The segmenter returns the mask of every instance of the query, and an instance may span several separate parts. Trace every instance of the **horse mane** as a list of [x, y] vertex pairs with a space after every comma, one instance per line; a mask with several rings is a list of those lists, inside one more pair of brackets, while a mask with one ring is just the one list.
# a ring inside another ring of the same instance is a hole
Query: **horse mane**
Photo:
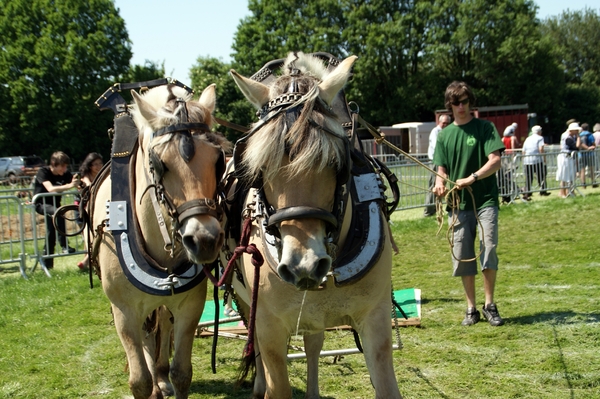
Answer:
[[[303, 94], [302, 98], [258, 129], [250, 136], [242, 161], [246, 176], [253, 181], [262, 173], [263, 179], [269, 180], [282, 171], [282, 162], [285, 154], [289, 156], [290, 163], [284, 167], [283, 171], [289, 179], [302, 178], [309, 170], [319, 172], [331, 166], [338, 171], [342, 168], [346, 155], [345, 142], [346, 138], [344, 130], [336, 117], [318, 96], [319, 94], [318, 84], [327, 76], [328, 72], [322, 61], [315, 57], [301, 53], [291, 53], [287, 58], [282, 68], [282, 74], [270, 88], [270, 100], [286, 93], [293, 80], [298, 92]], [[297, 69], [301, 75], [290, 76], [291, 68]], [[299, 115], [292, 110], [296, 107], [301, 108]], [[263, 122], [258, 122], [254, 127], [258, 126]]]

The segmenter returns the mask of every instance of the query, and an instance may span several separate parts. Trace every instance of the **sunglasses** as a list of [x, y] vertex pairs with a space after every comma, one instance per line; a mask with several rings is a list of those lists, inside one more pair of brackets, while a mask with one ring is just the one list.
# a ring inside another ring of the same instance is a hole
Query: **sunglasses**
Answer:
[[469, 104], [469, 100], [467, 97], [466, 99], [454, 101], [451, 104], [454, 106], [459, 106], [460, 104], [465, 105]]

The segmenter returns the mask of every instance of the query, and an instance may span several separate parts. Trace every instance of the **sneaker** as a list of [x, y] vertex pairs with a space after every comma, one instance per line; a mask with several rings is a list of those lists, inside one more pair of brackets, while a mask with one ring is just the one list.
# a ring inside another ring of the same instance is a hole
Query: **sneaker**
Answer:
[[76, 249], [69, 246], [65, 247], [62, 248], [62, 253], [65, 254], [69, 253], [73, 253], [77, 250]]
[[547, 196], [551, 195], [551, 193], [546, 191], [547, 192], [540, 192], [540, 196]]
[[496, 304], [492, 303], [491, 303], [482, 308], [483, 316], [487, 319], [491, 326], [500, 326], [504, 324], [504, 320], [500, 317]]
[[474, 325], [480, 321], [480, 312], [476, 310], [476, 308], [471, 307], [467, 308], [467, 309], [465, 317], [461, 324], [461, 325], [466, 326]]

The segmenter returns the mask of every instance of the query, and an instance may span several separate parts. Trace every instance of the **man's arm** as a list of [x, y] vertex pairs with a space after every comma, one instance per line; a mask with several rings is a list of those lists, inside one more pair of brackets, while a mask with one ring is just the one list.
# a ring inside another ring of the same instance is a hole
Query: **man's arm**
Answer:
[[[446, 180], [448, 176], [447, 172], [444, 166], [438, 166], [436, 180], [435, 185], [433, 189], [434, 194], [437, 196], [441, 196], [445, 195], [446, 191]], [[442, 177], [438, 176], [441, 175]]]
[[80, 180], [75, 176], [74, 176], [72, 182], [64, 185], [58, 186], [53, 186], [51, 182], [47, 180], [42, 182], [43, 185], [49, 193], [60, 193], [68, 190], [77, 186], [78, 185]]
[[456, 184], [458, 189], [462, 189], [473, 184], [477, 180], [483, 179], [490, 176], [495, 173], [500, 169], [501, 165], [501, 158], [500, 151], [494, 151], [488, 155], [488, 161], [478, 170], [474, 172], [477, 176], [476, 179], [473, 175], [457, 180]]

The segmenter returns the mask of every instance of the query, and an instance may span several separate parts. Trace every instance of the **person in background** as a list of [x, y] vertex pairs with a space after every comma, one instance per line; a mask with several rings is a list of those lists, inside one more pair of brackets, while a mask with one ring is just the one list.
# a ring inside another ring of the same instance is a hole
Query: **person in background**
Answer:
[[593, 128], [593, 136], [595, 140], [595, 142], [596, 148], [600, 147], [600, 123], [596, 123]]
[[[443, 114], [438, 119], [438, 123], [432, 130], [429, 136], [428, 157], [431, 162], [432, 160], [432, 169], [437, 172], [437, 167], [433, 163], [433, 158], [438, 135], [441, 130], [450, 124], [451, 120], [451, 116]], [[436, 214], [435, 197], [433, 190], [435, 185], [436, 175], [431, 172], [429, 181], [428, 190], [426, 197], [426, 206], [424, 210], [424, 217], [432, 216]]]
[[569, 194], [569, 189], [572, 183], [574, 184], [576, 173], [576, 168], [574, 156], [580, 145], [580, 138], [579, 134], [581, 130], [577, 122], [572, 122], [568, 127], [566, 132], [562, 134], [560, 146], [561, 152], [557, 157], [557, 166], [556, 181], [560, 181], [559, 198], [566, 198]]
[[579, 166], [580, 180], [584, 189], [587, 187], [585, 173], [586, 175], [586, 167], [593, 187], [599, 186], [595, 182], [594, 176], [595, 172], [595, 148], [596, 150], [595, 140], [593, 134], [589, 131], [589, 127], [588, 123], [583, 123], [581, 126], [580, 139]]
[[512, 153], [513, 149], [519, 148], [519, 144], [517, 139], [515, 135], [518, 124], [513, 122], [512, 124], [506, 127], [504, 131], [502, 141], [506, 149], [506, 154]]
[[[596, 149], [600, 148], [600, 123], [596, 123], [593, 128], [593, 135], [595, 142]], [[597, 155], [595, 157], [596, 163], [594, 167], [594, 174], [596, 174], [598, 170], [599, 172], [600, 170], [600, 160]]]
[[[80, 181], [78, 176], [73, 176], [68, 170], [70, 159], [63, 151], [58, 151], [53, 153], [50, 159], [50, 165], [42, 167], [38, 171], [34, 181], [34, 195], [45, 193], [60, 193], [79, 186]], [[45, 216], [45, 222], [47, 234], [43, 252], [44, 255], [50, 255], [54, 254], [56, 239], [56, 231], [53, 221], [53, 217], [56, 211], [61, 205], [61, 195], [38, 197], [34, 204], [36, 213]], [[74, 248], [68, 246], [67, 239], [64, 235], [59, 234], [59, 239], [63, 253], [71, 253], [76, 252]], [[65, 221], [61, 218], [57, 218], [57, 224], [60, 230], [65, 231]], [[46, 268], [53, 269], [53, 258], [49, 258], [44, 261]]]
[[534, 173], [536, 174], [541, 196], [547, 196], [551, 194], [546, 189], [546, 171], [547, 171], [543, 156], [545, 143], [542, 134], [542, 128], [538, 125], [534, 125], [531, 130], [531, 134], [525, 141], [523, 145], [523, 163], [525, 167], [526, 185], [523, 196], [525, 200], [529, 200], [531, 193], [531, 185]]
[[446, 179], [455, 182], [460, 202], [457, 208], [448, 208], [449, 224], [453, 225], [453, 276], [461, 276], [467, 303], [466, 315], [461, 324], [465, 326], [473, 325], [480, 321], [480, 312], [476, 309], [475, 277], [477, 273], [477, 263], [475, 251], [476, 232], [479, 226], [479, 246], [482, 250], [480, 260], [484, 283], [485, 301], [482, 310], [484, 316], [493, 327], [505, 324], [494, 301], [494, 294], [498, 264], [497, 248], [498, 242], [498, 210], [499, 204], [496, 174], [501, 165], [501, 153], [505, 148], [493, 123], [473, 117], [470, 111], [476, 99], [469, 86], [463, 82], [454, 81], [447, 88], [445, 94], [445, 107], [453, 112], [454, 122], [439, 133], [433, 161], [438, 167], [439, 175], [436, 179], [434, 191], [437, 196], [444, 196], [446, 192]]
[[[504, 156], [502, 158], [501, 169], [499, 173], [499, 186], [503, 204], [509, 204], [512, 200], [511, 193], [513, 193], [517, 188], [513, 179], [515, 170], [515, 157]], [[506, 155], [512, 154], [514, 149], [518, 148], [518, 142], [515, 135], [518, 125], [517, 123], [513, 123], [506, 127], [504, 131], [502, 141], [506, 149], [505, 154]], [[528, 200], [528, 198], [524, 196], [524, 200]]]
[[[95, 152], [93, 152], [88, 154], [82, 163], [80, 167], [79, 171], [81, 178], [81, 184], [78, 188], [82, 190], [86, 187], [90, 186], [102, 168], [103, 164], [103, 159], [101, 155]], [[83, 260], [77, 263], [77, 266], [82, 270], [88, 267], [89, 261], [88, 254], [87, 251]], [[87, 248], [86, 237], [84, 233], [84, 243], [86, 243], [86, 250]]]

